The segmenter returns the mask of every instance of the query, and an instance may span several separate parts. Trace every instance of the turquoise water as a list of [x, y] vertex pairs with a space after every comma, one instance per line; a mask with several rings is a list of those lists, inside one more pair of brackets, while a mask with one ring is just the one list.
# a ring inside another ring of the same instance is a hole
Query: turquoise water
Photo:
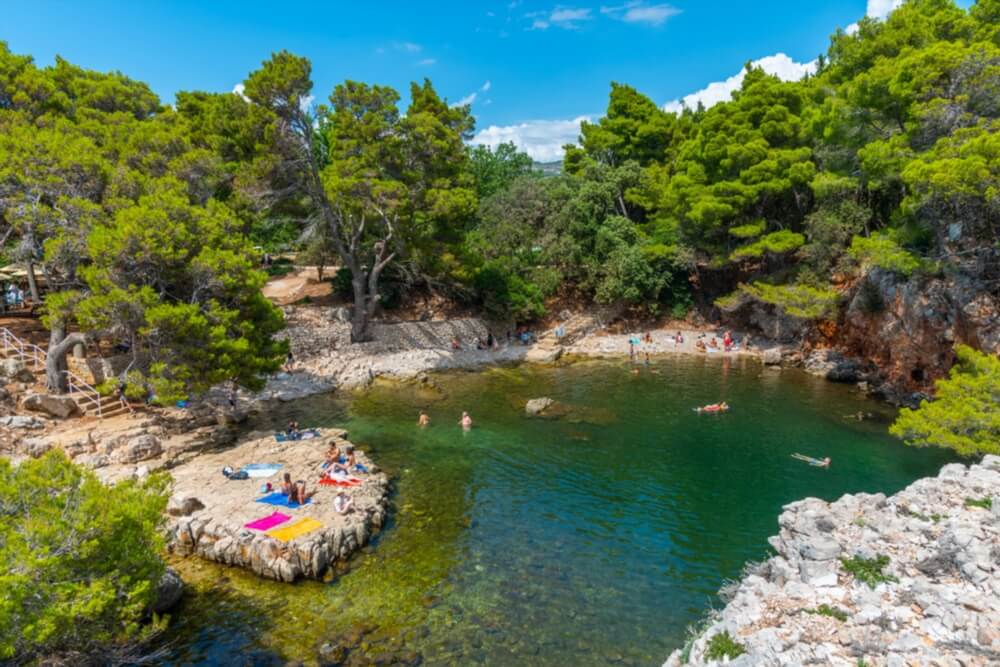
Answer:
[[[293, 415], [303, 424], [340, 426], [396, 479], [393, 520], [376, 543], [332, 581], [283, 585], [262, 581], [239, 571], [189, 560], [180, 565], [195, 588], [173, 623], [169, 658], [175, 664], [316, 662], [318, 647], [327, 642], [348, 647], [348, 665], [380, 657], [427, 664], [658, 665], [683, 642], [686, 627], [704, 615], [724, 579], [736, 577], [746, 561], [766, 558], [782, 505], [805, 496], [833, 499], [849, 491], [893, 492], [951, 460], [943, 452], [906, 448], [885, 433], [895, 412], [847, 388], [796, 372], [764, 369], [754, 361], [682, 357], [661, 360], [634, 376], [625, 363], [585, 362], [554, 368], [525, 366], [433, 377], [432, 386], [380, 385], [354, 398], [310, 398], [258, 419], [253, 428], [282, 424]], [[566, 415], [551, 419], [527, 419], [522, 411], [525, 401], [547, 395], [566, 405]], [[830, 470], [813, 468], [789, 457], [794, 452], [833, 459]], [[696, 414], [693, 406], [726, 399], [733, 409], [722, 415]], [[467, 434], [456, 425], [462, 410], [469, 410], [477, 425]], [[420, 408], [429, 411], [431, 428], [414, 427]], [[861, 422], [845, 417], [861, 410], [873, 416]]]

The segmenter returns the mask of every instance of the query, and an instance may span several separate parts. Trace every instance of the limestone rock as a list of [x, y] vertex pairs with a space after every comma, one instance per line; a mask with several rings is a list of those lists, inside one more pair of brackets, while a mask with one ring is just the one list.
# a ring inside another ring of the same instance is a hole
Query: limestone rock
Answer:
[[70, 397], [44, 394], [29, 394], [22, 400], [22, 407], [27, 410], [44, 413], [57, 418], [64, 419], [78, 414], [80, 409], [76, 402]]
[[555, 401], [553, 399], [546, 397], [531, 399], [525, 404], [525, 413], [529, 416], [538, 416], [545, 412], [546, 409], [553, 405]]
[[166, 510], [169, 515], [174, 516], [188, 516], [195, 512], [204, 508], [204, 504], [197, 498], [192, 496], [183, 496], [173, 495], [168, 501]]
[[31, 429], [35, 430], [44, 428], [46, 424], [45, 419], [33, 416], [12, 415], [10, 416], [0, 417], [0, 426], [17, 429]]
[[29, 383], [34, 382], [35, 377], [31, 371], [22, 360], [14, 359], [0, 359], [0, 384], [15, 382], [25, 382]]
[[160, 441], [156, 436], [149, 434], [143, 434], [130, 439], [125, 443], [123, 447], [117, 450], [114, 455], [115, 460], [120, 463], [135, 463], [159, 456], [162, 452], [162, 447]]
[[780, 365], [782, 361], [782, 356], [780, 348], [770, 348], [765, 350], [762, 355], [762, 362], [766, 365], [772, 366], [775, 365]]

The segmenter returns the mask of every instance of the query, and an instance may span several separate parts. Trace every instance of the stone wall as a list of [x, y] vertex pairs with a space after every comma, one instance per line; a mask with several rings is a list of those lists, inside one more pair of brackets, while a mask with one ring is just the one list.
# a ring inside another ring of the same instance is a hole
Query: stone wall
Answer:
[[[779, 518], [780, 533], [769, 541], [778, 554], [761, 564], [749, 566], [741, 580], [723, 588], [719, 595], [729, 602], [721, 612], [710, 615], [684, 648], [674, 652], [664, 666], [724, 664], [718, 653], [711, 659], [711, 647], [720, 650], [726, 633], [745, 653], [725, 662], [732, 666], [767, 665], [829, 665], [858, 666], [961, 665], [965, 667], [1000, 665], [1000, 456], [986, 456], [980, 465], [947, 464], [936, 478], [921, 479], [889, 498], [881, 494], [846, 495], [832, 503], [810, 498], [787, 505]], [[866, 563], [865, 569], [874, 574], [869, 585], [850, 569]]]

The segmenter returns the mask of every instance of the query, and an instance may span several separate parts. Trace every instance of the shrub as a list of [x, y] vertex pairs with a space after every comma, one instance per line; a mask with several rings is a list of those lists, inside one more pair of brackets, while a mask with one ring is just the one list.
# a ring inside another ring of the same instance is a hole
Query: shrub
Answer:
[[803, 610], [807, 613], [825, 616], [833, 618], [841, 622], [845, 622], [849, 615], [844, 611], [835, 607], [832, 607], [826, 604], [823, 604], [816, 608]]
[[157, 475], [144, 482], [126, 481], [111, 487], [104, 486], [93, 473], [70, 462], [63, 453], [54, 451], [37, 460], [28, 460], [15, 467], [0, 458], [0, 618], [0, 661], [26, 662], [49, 656], [65, 656], [71, 664], [86, 662], [86, 657], [107, 664], [145, 642], [165, 626], [162, 618], [144, 624], [165, 566], [161, 558], [164, 546], [160, 530], [166, 503], [166, 478]]
[[970, 508], [975, 507], [988, 510], [992, 509], [992, 497], [985, 497], [978, 499], [970, 498], [966, 497], [964, 501], [964, 506]]
[[731, 253], [730, 258], [736, 260], [761, 257], [766, 254], [785, 254], [798, 249], [805, 244], [805, 238], [802, 234], [786, 230], [782, 230], [768, 234], [751, 244], [739, 248]]
[[899, 581], [896, 577], [883, 572], [884, 567], [889, 564], [889, 558], [883, 554], [871, 559], [867, 559], [857, 556], [850, 559], [841, 559], [841, 563], [845, 570], [857, 579], [869, 585], [873, 590], [879, 583]]
[[724, 631], [715, 635], [709, 640], [705, 656], [710, 660], [720, 660], [724, 658], [733, 659], [742, 655], [746, 652], [744, 646], [735, 641], [728, 631]]
[[996, 401], [1000, 391], [1000, 359], [965, 346], [957, 346], [958, 362], [951, 370], [948, 378], [936, 381], [936, 401], [922, 401], [918, 410], [903, 408], [889, 431], [909, 444], [917, 446], [937, 446], [952, 449], [964, 457], [979, 454], [1000, 454], [1000, 404]]
[[839, 298], [838, 292], [831, 288], [815, 287], [804, 284], [772, 285], [760, 281], [750, 284], [741, 284], [738, 289], [744, 294], [759, 301], [776, 306], [779, 310], [793, 317], [809, 320], [826, 318], [833, 315]]
[[860, 263], [863, 269], [878, 268], [896, 273], [905, 277], [910, 275], [920, 267], [920, 260], [899, 245], [892, 239], [884, 235], [874, 235], [867, 238], [858, 236], [854, 238], [848, 251], [849, 256]]

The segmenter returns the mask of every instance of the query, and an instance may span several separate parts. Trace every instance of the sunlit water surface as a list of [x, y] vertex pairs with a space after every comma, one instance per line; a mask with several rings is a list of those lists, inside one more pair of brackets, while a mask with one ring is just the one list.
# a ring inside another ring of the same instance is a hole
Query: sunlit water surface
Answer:
[[[272, 583], [237, 570], [189, 559], [179, 564], [192, 586], [168, 636], [172, 664], [281, 664], [292, 659], [313, 663], [323, 643], [351, 645], [355, 661], [388, 653], [427, 664], [658, 665], [684, 641], [686, 627], [703, 616], [723, 580], [737, 576], [745, 562], [767, 556], [766, 537], [777, 532], [777, 518], [783, 504], [808, 496], [832, 499], [849, 492], [895, 492], [915, 479], [933, 473], [949, 459], [942, 452], [907, 448], [885, 434], [894, 412], [851, 389], [796, 372], [764, 369], [754, 361], [683, 357], [658, 361], [635, 376], [623, 362], [583, 362], [556, 368], [526, 366], [432, 377], [437, 389], [383, 384], [355, 397], [314, 397], [257, 418], [251, 428], [275, 427], [293, 416], [304, 425], [341, 426], [395, 479], [393, 519], [374, 545], [355, 558], [350, 571], [330, 582]], [[526, 400], [548, 395], [573, 409], [558, 419], [527, 419], [523, 413]], [[724, 415], [699, 415], [693, 406], [726, 399], [733, 409]], [[795, 452], [834, 460], [830, 470], [813, 468], [790, 457]], [[476, 428], [464, 434], [456, 423], [463, 409], [473, 414]], [[430, 429], [414, 427], [421, 407], [432, 417]], [[874, 416], [862, 422], [845, 418], [861, 410]]]

